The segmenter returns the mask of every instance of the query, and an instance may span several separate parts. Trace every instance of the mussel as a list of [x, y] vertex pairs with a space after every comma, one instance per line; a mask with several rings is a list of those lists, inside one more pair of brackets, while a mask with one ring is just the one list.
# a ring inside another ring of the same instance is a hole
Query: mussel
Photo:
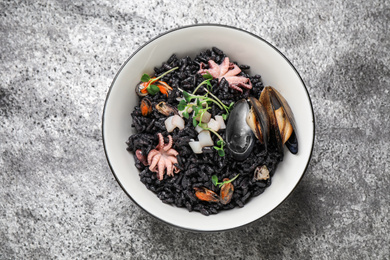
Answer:
[[271, 140], [276, 143], [278, 148], [282, 153], [284, 143], [291, 153], [296, 154], [298, 151], [298, 142], [296, 132], [296, 125], [295, 121], [294, 116], [290, 107], [287, 102], [284, 98], [277, 90], [269, 86], [264, 88], [260, 96], [260, 101], [263, 105], [267, 111], [270, 122], [271, 132]]
[[[222, 185], [220, 192], [220, 202], [224, 205], [228, 204], [231, 200], [233, 196], [234, 188], [233, 184], [230, 182]], [[223, 181], [229, 181], [229, 179], [228, 178], [224, 178]]]
[[146, 97], [142, 99], [140, 105], [141, 112], [143, 116], [149, 116], [147, 115], [151, 114], [152, 110], [152, 105], [151, 101], [147, 98]]
[[236, 102], [229, 118], [226, 129], [226, 140], [227, 146], [235, 160], [241, 161], [246, 159], [250, 154], [253, 149], [255, 141], [255, 135], [266, 148], [268, 144], [269, 122], [267, 114], [261, 103], [255, 98], [249, 96], [248, 100], [243, 99]]
[[169, 116], [174, 114], [178, 114], [177, 109], [173, 107], [166, 103], [167, 102], [162, 101], [155, 106], [158, 112], [166, 116]]
[[194, 187], [195, 192], [195, 196], [200, 200], [210, 202], [218, 202], [220, 201], [219, 197], [215, 192], [204, 187]]
[[148, 95], [147, 86], [147, 82], [141, 82], [135, 87], [135, 91], [138, 96], [143, 97], [147, 95]]
[[291, 153], [296, 154], [298, 151], [298, 141], [295, 133], [296, 129], [294, 117], [290, 107], [284, 98], [273, 87], [265, 87], [262, 92], [259, 99], [250, 96], [247, 100], [244, 99], [237, 101], [229, 117], [226, 130], [226, 138], [227, 146], [234, 159], [241, 161], [246, 159], [252, 151], [255, 141], [254, 136], [264, 145], [265, 151], [272, 143], [282, 154], [284, 143]]

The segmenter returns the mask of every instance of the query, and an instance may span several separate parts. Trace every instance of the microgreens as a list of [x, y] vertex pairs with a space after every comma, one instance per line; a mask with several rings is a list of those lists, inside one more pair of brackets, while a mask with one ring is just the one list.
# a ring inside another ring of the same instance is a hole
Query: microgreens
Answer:
[[147, 74], [146, 73], [141, 76], [141, 80], [146, 89], [146, 90], [149, 94], [153, 95], [157, 94], [160, 90], [161, 89], [157, 86], [153, 84], [166, 75], [171, 72], [179, 68], [177, 67], [176, 67], [169, 70], [162, 74], [158, 77], [154, 77], [152, 78]]
[[212, 88], [212, 84], [210, 82], [213, 78], [213, 77], [208, 71], [207, 73], [202, 75], [202, 76], [205, 80], [200, 83], [195, 89], [192, 94], [195, 95], [195, 94], [200, 87], [205, 84], [207, 85], [208, 90], [211, 90]]
[[[192, 94], [186, 91], [179, 89], [183, 94], [184, 99], [179, 102], [178, 109], [179, 111], [183, 111], [183, 117], [189, 120], [189, 114], [187, 110], [191, 108], [194, 112], [194, 115], [192, 119], [194, 127], [199, 126], [205, 130], [209, 131], [216, 135], [219, 139], [216, 146], [212, 147], [217, 151], [219, 156], [224, 157], [225, 153], [224, 149], [225, 143], [222, 137], [215, 131], [211, 129], [204, 123], [202, 123], [202, 119], [207, 110], [211, 109], [211, 104], [213, 103], [217, 105], [220, 109], [227, 111], [222, 116], [225, 121], [228, 116], [234, 105], [234, 102], [231, 102], [228, 107], [220, 100], [214, 95], [210, 91], [212, 87], [210, 81], [212, 77], [209, 73], [202, 76], [206, 79], [197, 86]], [[202, 95], [195, 95], [196, 91], [204, 84], [211, 88], [205, 89], [206, 94]], [[195, 99], [197, 102], [190, 102]], [[211, 97], [207, 96], [210, 95]]]
[[235, 180], [239, 175], [238, 173], [235, 177], [229, 180], [220, 182], [218, 181], [218, 177], [215, 175], [214, 175], [211, 177], [212, 181], [212, 182], [215, 186], [219, 185], [219, 189], [220, 188], [225, 184], [229, 183]]

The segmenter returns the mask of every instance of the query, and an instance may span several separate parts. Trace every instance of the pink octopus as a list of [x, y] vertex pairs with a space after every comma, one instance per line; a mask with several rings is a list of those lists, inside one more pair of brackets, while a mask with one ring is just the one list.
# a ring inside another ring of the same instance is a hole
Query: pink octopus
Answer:
[[218, 78], [220, 82], [223, 77], [229, 82], [229, 87], [242, 93], [244, 88], [248, 90], [252, 88], [252, 84], [248, 78], [241, 76], [237, 76], [242, 70], [235, 64], [230, 62], [228, 57], [226, 57], [220, 65], [216, 64], [213, 60], [208, 60], [209, 69], [204, 69], [204, 63], [200, 63], [200, 70], [197, 72], [203, 75], [204, 74], [209, 73], [214, 78]]
[[164, 145], [164, 138], [162, 134], [158, 133], [159, 140], [159, 144], [157, 145], [155, 149], [151, 150], [148, 155], [147, 160], [150, 170], [157, 173], [158, 180], [162, 180], [166, 169], [166, 173], [168, 176], [172, 176], [176, 173], [180, 171], [174, 164], [178, 163], [177, 162], [177, 158], [178, 152], [172, 148], [173, 141], [172, 136], [168, 135], [169, 143]]

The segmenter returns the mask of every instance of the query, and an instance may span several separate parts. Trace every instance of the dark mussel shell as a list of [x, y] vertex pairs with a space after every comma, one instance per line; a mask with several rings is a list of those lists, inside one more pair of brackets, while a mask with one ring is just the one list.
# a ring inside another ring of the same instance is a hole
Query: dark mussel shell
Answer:
[[229, 117], [226, 129], [226, 134], [227, 146], [233, 156], [233, 158], [239, 161], [245, 160], [248, 157], [252, 150], [255, 142], [255, 137], [259, 139], [262, 144], [264, 144], [266, 150], [267, 150], [269, 139], [269, 121], [267, 113], [265, 109], [258, 99], [249, 96], [248, 101], [244, 99], [237, 101]]
[[269, 139], [270, 123], [268, 115], [266, 110], [259, 100], [253, 97], [249, 97], [248, 100], [251, 106], [251, 109], [246, 119], [246, 121], [251, 128], [258, 140], [265, 146], [265, 150], [267, 150]]
[[147, 85], [145, 82], [140, 82], [136, 85], [135, 90], [136, 94], [141, 97], [143, 97], [147, 95], [148, 95], [148, 93], [146, 90], [145, 92]]
[[226, 139], [227, 147], [235, 160], [241, 161], [246, 159], [252, 151], [255, 141], [254, 134], [249, 126], [246, 122], [246, 118], [249, 112], [249, 105], [245, 98], [236, 102], [233, 109], [230, 114], [228, 120], [226, 128]]
[[[267, 85], [263, 90], [260, 97], [260, 101], [264, 106], [266, 110], [269, 117], [271, 129], [271, 142], [275, 142], [279, 151], [283, 153], [283, 145], [284, 143], [291, 153], [296, 154], [298, 151], [298, 142], [296, 134], [296, 125], [294, 117], [291, 109], [287, 102], [281, 94], [275, 89]], [[281, 117], [285, 118], [283, 119], [284, 124], [291, 124], [292, 132], [290, 136], [286, 135], [283, 130], [290, 127], [278, 125], [277, 117], [275, 113], [279, 109], [279, 118]]]

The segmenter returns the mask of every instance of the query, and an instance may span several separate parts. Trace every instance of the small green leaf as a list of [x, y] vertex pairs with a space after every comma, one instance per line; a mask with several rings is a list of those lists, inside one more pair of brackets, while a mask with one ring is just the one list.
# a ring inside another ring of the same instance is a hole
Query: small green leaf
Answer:
[[217, 145], [221, 146], [222, 144], [223, 146], [223, 140], [218, 140], [217, 143]]
[[189, 102], [191, 101], [191, 97], [189, 93], [185, 91], [183, 91], [183, 96], [186, 101]]
[[152, 95], [154, 95], [158, 93], [159, 92], [159, 88], [155, 85], [149, 85], [147, 88], [148, 93]]
[[187, 119], [189, 118], [189, 113], [185, 111], [184, 113], [183, 111], [183, 117]]
[[204, 79], [209, 80], [213, 79], [213, 77], [209, 72], [205, 72], [207, 73], [202, 75]]
[[151, 78], [148, 74], [143, 74], [141, 78], [141, 81], [144, 82], [148, 82]]
[[[186, 106], [182, 104], [179, 104], [178, 106], [178, 110], [181, 111], [183, 111], [184, 110]], [[184, 116], [184, 113], [183, 114]], [[188, 113], [187, 112], [187, 114], [188, 114]]]
[[234, 104], [234, 102], [231, 102], [228, 108], [230, 110], [233, 108]]
[[211, 83], [209, 82], [211, 81], [207, 81], [206, 83], [208, 87], [209, 92], [212, 88], [213, 87]]
[[212, 182], [216, 187], [218, 182], [218, 177], [215, 175], [213, 175], [211, 179], [212, 179]]
[[201, 106], [201, 103], [198, 97], [196, 100], [196, 103], [198, 107]]
[[196, 106], [194, 106], [192, 107], [195, 113], [195, 115], [197, 115], [199, 111], [199, 108]]
[[218, 155], [221, 157], [225, 156], [225, 153], [223, 149], [219, 149], [221, 150], [218, 150]]
[[222, 117], [225, 121], [227, 118], [227, 114], [222, 114]]
[[198, 124], [198, 122], [194, 116], [193, 121], [193, 125], [195, 128]]

